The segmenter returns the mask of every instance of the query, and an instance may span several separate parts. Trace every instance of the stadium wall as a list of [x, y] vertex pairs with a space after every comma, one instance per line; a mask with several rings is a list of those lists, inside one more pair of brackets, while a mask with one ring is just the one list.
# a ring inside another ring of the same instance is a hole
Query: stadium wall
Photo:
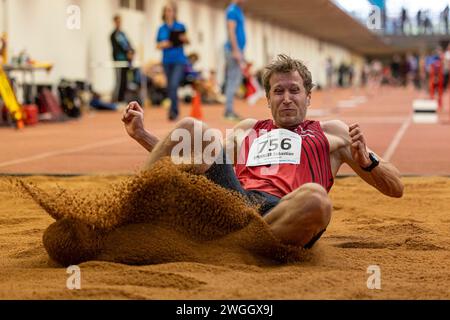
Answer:
[[[145, 0], [145, 11], [140, 11], [121, 8], [119, 0], [0, 0], [0, 10], [6, 10], [8, 17], [4, 27], [9, 35], [9, 56], [17, 55], [24, 49], [36, 60], [53, 62], [55, 66], [51, 73], [40, 73], [36, 75], [37, 82], [56, 83], [62, 78], [73, 79], [86, 79], [92, 82], [96, 90], [105, 93], [111, 92], [114, 86], [114, 74], [112, 69], [105, 66], [106, 62], [111, 61], [111, 48], [109, 37], [113, 29], [112, 16], [118, 12], [122, 15], [123, 29], [128, 35], [137, 51], [137, 62], [145, 63], [151, 60], [159, 61], [162, 55], [155, 47], [156, 34], [161, 21], [161, 12], [166, 0]], [[321, 85], [325, 84], [325, 62], [328, 56], [332, 56], [336, 68], [341, 61], [348, 63], [353, 62], [355, 66], [355, 74], [359, 75], [363, 62], [363, 57], [337, 45], [320, 41], [308, 36], [247, 15], [248, 46], [246, 50], [246, 58], [254, 64], [254, 71], [262, 68], [271, 58], [280, 53], [286, 53], [299, 58], [307, 64], [313, 75], [314, 82]], [[205, 71], [215, 69], [222, 80], [224, 66], [223, 47], [226, 37], [224, 10], [210, 7], [206, 4], [185, 0], [178, 0], [178, 14], [180, 21], [186, 24], [191, 43], [186, 49], [186, 53], [196, 52], [201, 56], [197, 68]], [[74, 16], [67, 9], [74, 5], [80, 7], [80, 29], [70, 29], [67, 25], [68, 20]], [[0, 28], [4, 25], [1, 13]]]

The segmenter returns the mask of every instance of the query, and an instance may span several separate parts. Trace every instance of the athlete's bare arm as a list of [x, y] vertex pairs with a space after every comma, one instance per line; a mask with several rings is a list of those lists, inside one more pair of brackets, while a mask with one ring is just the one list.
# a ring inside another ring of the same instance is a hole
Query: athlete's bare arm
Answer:
[[159, 141], [157, 137], [148, 131], [144, 127], [144, 111], [140, 105], [136, 102], [131, 102], [126, 108], [123, 113], [122, 118], [125, 128], [128, 134], [150, 153]]
[[358, 124], [354, 124], [349, 127], [343, 121], [336, 120], [320, 122], [330, 144], [330, 157], [333, 175], [335, 176], [343, 163], [347, 163], [361, 178], [387, 196], [396, 197], [401, 197], [403, 194], [403, 184], [400, 178], [400, 173], [394, 165], [384, 160], [377, 155], [380, 164], [370, 172], [365, 171], [360, 167], [368, 167], [371, 163], [369, 156], [369, 152], [374, 152], [368, 148], [364, 135]]
[[[131, 102], [124, 111], [122, 117], [123, 122], [128, 135], [134, 139], [149, 152], [152, 152], [154, 148], [158, 143], [160, 139], [144, 128], [144, 109], [136, 102]], [[232, 156], [236, 164], [238, 152], [243, 141], [258, 120], [252, 119], [245, 119], [237, 124], [233, 129], [231, 135], [227, 136], [224, 142], [226, 151], [228, 155]]]
[[241, 121], [234, 127], [231, 135], [227, 136], [224, 143], [226, 152], [229, 157], [233, 159], [233, 164], [237, 163], [238, 153], [243, 142], [245, 138], [256, 124], [257, 120], [249, 118]]

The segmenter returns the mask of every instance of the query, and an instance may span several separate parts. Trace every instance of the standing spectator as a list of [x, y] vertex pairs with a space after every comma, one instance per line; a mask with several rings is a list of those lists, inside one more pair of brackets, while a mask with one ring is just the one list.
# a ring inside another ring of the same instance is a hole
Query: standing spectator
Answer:
[[352, 61], [348, 66], [347, 70], [348, 82], [348, 86], [353, 87], [354, 75], [354, 64]]
[[326, 85], [328, 89], [332, 88], [333, 84], [333, 78], [334, 68], [333, 61], [331, 57], [328, 57], [326, 61], [326, 65], [325, 69], [326, 73]]
[[[432, 68], [440, 63], [442, 55], [443, 55], [443, 51], [441, 47], [437, 47], [436, 49], [432, 51], [429, 55], [426, 56], [425, 61], [426, 81], [426, 83], [429, 83], [431, 74], [430, 75], [431, 68]], [[435, 79], [431, 79], [435, 82], [437, 81], [437, 77], [435, 73]]]
[[360, 75], [361, 83], [361, 87], [366, 87], [367, 85], [371, 70], [371, 66], [369, 62], [370, 61], [365, 61], [365, 62], [361, 70], [361, 77]]
[[445, 31], [444, 29], [446, 35], [447, 34], [449, 33], [448, 23], [449, 25], [449, 5], [447, 5], [444, 9], [442, 13], [442, 18], [444, 25]]
[[408, 53], [407, 58], [408, 70], [409, 70], [407, 78], [407, 86], [408, 84], [413, 83], [416, 88], [420, 88], [417, 82], [418, 81], [418, 77], [419, 65], [417, 57], [410, 53]]
[[418, 10], [416, 17], [417, 29], [418, 34], [422, 34], [423, 32], [423, 23], [422, 10]]
[[445, 90], [447, 87], [449, 82], [450, 70], [450, 44], [448, 45], [447, 46], [445, 52], [443, 56], [443, 65], [444, 79], [444, 83], [443, 85]]
[[418, 64], [419, 62], [418, 68], [418, 72], [417, 89], [421, 89], [425, 87], [426, 88], [427, 73], [426, 66], [426, 62], [427, 56], [425, 55], [424, 55], [419, 56]]
[[426, 63], [426, 67], [427, 73], [430, 69], [432, 64], [433, 65], [436, 61], [439, 61], [442, 54], [442, 49], [439, 47], [436, 48], [436, 49], [429, 53], [430, 54], [426, 56], [425, 65]]
[[429, 35], [431, 34], [432, 36], [433, 32], [433, 26], [429, 15], [430, 15], [428, 10], [426, 10], [424, 16], [423, 23], [424, 33]]
[[403, 6], [401, 10], [400, 25], [401, 33], [404, 34], [406, 34], [405, 30], [406, 24], [408, 24], [409, 30], [409, 34], [411, 31], [411, 26], [409, 18], [407, 11]]
[[163, 65], [167, 79], [168, 85], [168, 93], [171, 104], [168, 117], [172, 121], [177, 119], [179, 115], [178, 100], [177, 92], [185, 73], [185, 68], [187, 61], [183, 46], [189, 43], [185, 26], [177, 20], [177, 7], [173, 2], [169, 2], [163, 9], [162, 19], [164, 23], [159, 29], [157, 36], [157, 47], [163, 51]]
[[115, 15], [113, 19], [115, 25], [115, 29], [111, 35], [110, 38], [112, 46], [113, 56], [113, 60], [116, 62], [125, 62], [125, 66], [116, 67], [116, 85], [113, 100], [119, 102], [124, 102], [127, 85], [127, 74], [131, 67], [131, 63], [134, 55], [134, 50], [125, 34], [121, 29], [121, 15]]
[[390, 69], [392, 78], [391, 80], [391, 84], [396, 85], [398, 85], [400, 82], [400, 63], [401, 65], [400, 57], [397, 53], [395, 56], [394, 54], [392, 61], [390, 65]]
[[410, 67], [407, 59], [406, 56], [402, 55], [400, 59], [399, 70], [399, 76], [400, 74], [399, 81], [400, 85], [405, 86], [403, 87], [407, 86], [408, 82], [408, 76], [410, 71]]
[[340, 88], [345, 87], [345, 75], [347, 71], [347, 66], [343, 63], [345, 62], [341, 62], [338, 68], [338, 84]]
[[225, 45], [226, 69], [226, 83], [225, 87], [226, 103], [225, 118], [231, 120], [239, 120], [240, 118], [234, 111], [234, 107], [233, 105], [236, 92], [242, 82], [242, 71], [241, 69], [244, 63], [244, 51], [246, 43], [245, 18], [241, 5], [245, 0], [232, 0], [231, 3], [226, 10], [226, 19], [228, 39]]
[[383, 77], [383, 65], [380, 60], [373, 60], [371, 63], [371, 69], [369, 79], [369, 84], [368, 88], [369, 90], [368, 95], [372, 97], [378, 95], [382, 83]]

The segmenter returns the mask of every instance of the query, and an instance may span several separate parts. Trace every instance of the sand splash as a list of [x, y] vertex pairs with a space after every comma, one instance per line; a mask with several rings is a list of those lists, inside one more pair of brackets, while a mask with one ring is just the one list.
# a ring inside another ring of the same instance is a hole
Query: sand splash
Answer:
[[34, 185], [16, 181], [22, 192], [28, 195], [44, 209], [56, 222], [50, 225], [44, 233], [43, 240], [44, 247], [51, 258], [62, 265], [78, 264], [90, 260], [109, 261], [136, 265], [181, 261], [187, 261], [207, 263], [221, 263], [272, 264], [302, 260], [306, 254], [303, 250], [283, 245], [273, 236], [267, 225], [252, 206], [241, 197], [216, 185], [203, 176], [194, 174], [191, 166], [176, 166], [168, 159], [162, 159], [150, 170], [141, 172], [136, 175], [95, 194], [85, 194], [61, 189], [57, 194], [50, 194]]

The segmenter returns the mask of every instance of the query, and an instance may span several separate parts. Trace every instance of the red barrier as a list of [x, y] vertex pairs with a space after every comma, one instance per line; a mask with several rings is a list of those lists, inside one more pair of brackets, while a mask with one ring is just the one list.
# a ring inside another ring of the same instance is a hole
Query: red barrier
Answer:
[[429, 74], [429, 85], [430, 99], [434, 99], [435, 87], [434, 88], [435, 83], [435, 79], [434, 66], [433, 64], [430, 65]]
[[[443, 67], [441, 61], [437, 61], [430, 65], [429, 77], [429, 81], [430, 99], [434, 99], [436, 90], [436, 86], [437, 87], [438, 95], [438, 101], [439, 111], [441, 110], [443, 105], [442, 101], [443, 93], [443, 85], [444, 81], [443, 74]], [[437, 75], [437, 80], [436, 78]]]
[[441, 62], [439, 62], [438, 67], [438, 102], [439, 110], [440, 112], [443, 106], [443, 85], [444, 81], [443, 74], [443, 63]]

